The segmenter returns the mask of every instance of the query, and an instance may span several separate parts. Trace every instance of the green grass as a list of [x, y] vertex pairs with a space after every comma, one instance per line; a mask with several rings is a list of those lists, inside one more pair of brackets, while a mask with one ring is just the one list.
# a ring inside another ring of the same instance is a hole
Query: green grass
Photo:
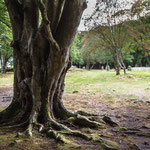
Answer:
[[0, 86], [7, 85], [12, 85], [13, 83], [13, 73], [8, 73], [6, 74], [0, 74]]
[[111, 71], [110, 72], [95, 70], [93, 70], [89, 71], [86, 70], [82, 71], [75, 71], [77, 72], [73, 71], [68, 73], [66, 80], [66, 82], [72, 82], [80, 84], [94, 84], [100, 81], [102, 82], [106, 82], [111, 80], [114, 79], [115, 75], [115, 73]]
[[[94, 84], [100, 82], [106, 82], [104, 83], [117, 81], [120, 80], [118, 81], [123, 81], [120, 77], [120, 76], [116, 76], [114, 71], [107, 71], [95, 70], [91, 70], [89, 71], [86, 70], [82, 71], [72, 71], [67, 74], [66, 82], [71, 82], [81, 84]], [[128, 77], [129, 75], [133, 75], [139, 77], [139, 78], [144, 77], [149, 77], [150, 80], [150, 71], [130, 71], [129, 73], [128, 71], [126, 76]], [[122, 72], [121, 71], [121, 76], [123, 76], [125, 77]]]
[[124, 92], [122, 91], [128, 91], [137, 89], [143, 89], [143, 88], [148, 90], [150, 87], [150, 71], [131, 71], [126, 73], [128, 74], [124, 75], [122, 71], [120, 76], [116, 76], [115, 73], [115, 71], [110, 71], [92, 70], [88, 71], [86, 70], [82, 70], [80, 71], [69, 71], [67, 74], [67, 76], [65, 82], [66, 82], [66, 86], [65, 90], [68, 92], [73, 92], [74, 90], [83, 91], [87, 91], [89, 90], [93, 92], [101, 92], [110, 93], [115, 92], [123, 94], [129, 94]]
[[137, 76], [144, 77], [150, 77], [150, 71], [130, 71], [132, 72], [128, 72], [130, 73]]

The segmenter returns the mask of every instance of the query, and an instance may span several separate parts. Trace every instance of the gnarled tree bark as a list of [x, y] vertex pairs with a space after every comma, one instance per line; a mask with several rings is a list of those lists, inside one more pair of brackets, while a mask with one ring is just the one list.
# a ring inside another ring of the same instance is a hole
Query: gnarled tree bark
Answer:
[[[100, 126], [99, 122], [91, 121], [85, 117], [76, 113], [69, 112], [64, 106], [62, 101], [62, 97], [64, 89], [64, 82], [67, 70], [71, 67], [70, 48], [73, 40], [83, 12], [86, 7], [86, 0], [63, 0], [59, 1], [51, 0], [26, 0], [22, 1], [18, 0], [5, 0], [10, 17], [13, 35], [13, 40], [11, 44], [14, 50], [14, 95], [12, 103], [7, 109], [0, 113], [0, 127], [24, 127], [27, 132], [31, 132], [31, 128], [33, 124], [43, 127], [46, 129], [50, 128], [60, 130], [62, 129], [68, 131], [73, 135], [80, 136], [86, 139], [90, 139], [88, 137], [78, 132], [70, 132], [71, 130], [59, 122], [58, 119], [61, 120], [69, 119], [70, 117], [74, 118], [73, 123], [84, 126], [95, 127]], [[42, 18], [40, 23], [40, 14]], [[47, 134], [51, 134], [50, 130]]]

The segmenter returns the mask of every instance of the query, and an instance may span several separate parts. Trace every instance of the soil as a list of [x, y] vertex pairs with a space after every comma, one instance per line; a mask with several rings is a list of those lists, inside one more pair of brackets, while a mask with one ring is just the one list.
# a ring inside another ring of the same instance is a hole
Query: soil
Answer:
[[0, 87], [0, 108], [4, 108], [8, 106], [9, 106], [9, 105], [11, 102], [13, 94], [13, 88], [11, 87]]
[[[113, 140], [115, 140], [119, 142], [122, 146], [121, 150], [139, 150], [137, 149], [144, 150], [150, 150], [150, 126], [149, 129], [144, 126], [148, 124], [150, 125], [150, 97], [149, 93], [144, 93], [144, 96], [141, 90], [141, 92], [137, 91], [130, 92], [130, 95], [134, 94], [133, 98], [132, 96], [128, 97], [128, 96], [114, 94], [112, 93], [108, 96], [106, 92], [103, 96], [101, 93], [95, 93], [88, 91], [80, 93], [80, 92], [65, 93], [64, 97], [64, 101], [67, 108], [74, 111], [79, 110], [87, 111], [93, 114], [103, 115], [107, 115], [108, 116], [121, 127], [126, 128], [124, 129], [129, 129], [129, 133], [125, 134], [115, 131], [112, 133], [113, 129], [110, 131], [114, 136]], [[107, 135], [109, 131], [109, 129], [106, 131], [102, 131], [102, 134]], [[139, 130], [143, 132], [142, 134], [137, 135], [137, 134], [138, 129]], [[131, 143], [131, 147], [125, 147], [130, 145]], [[148, 133], [148, 134], [149, 135], [145, 134], [143, 133]]]
[[[94, 130], [91, 132], [95, 132], [102, 137], [118, 142], [121, 150], [150, 150], [150, 129], [144, 127], [150, 123], [150, 99], [149, 95], [145, 95], [145, 97], [136, 97], [138, 98], [119, 96], [110, 96], [105, 97], [100, 94], [89, 92], [81, 93], [77, 91], [71, 93], [68, 92], [64, 94], [64, 101], [65, 105], [68, 109], [76, 111], [77, 110], [82, 110], [86, 111], [100, 115], [106, 115], [110, 117], [114, 121], [119, 124], [119, 126], [124, 130], [120, 131], [117, 127], [113, 128], [109, 126], [107, 130]], [[0, 90], [0, 111], [11, 103], [12, 97], [13, 96], [12, 87], [2, 87]], [[44, 143], [39, 146], [38, 147], [34, 145], [33, 149], [39, 149], [43, 150], [45, 149], [52, 150], [50, 149], [59, 150], [67, 149], [70, 150], [75, 148], [71, 147], [56, 146], [55, 141], [45, 138]], [[76, 149], [91, 150], [89, 149], [101, 150], [100, 146], [85, 141], [80, 139], [75, 139], [79, 146], [76, 147]], [[0, 150], [3, 149], [8, 149], [12, 150], [17, 149], [23, 149], [27, 150], [29, 145], [31, 150], [31, 145], [30, 144], [31, 140], [27, 140], [26, 144], [20, 145], [20, 147], [9, 147], [8, 145], [0, 146]], [[32, 139], [34, 143], [38, 143], [37, 139]], [[38, 140], [40, 140], [42, 135], [37, 135], [39, 136]], [[5, 134], [0, 132], [0, 136], [1, 135]]]

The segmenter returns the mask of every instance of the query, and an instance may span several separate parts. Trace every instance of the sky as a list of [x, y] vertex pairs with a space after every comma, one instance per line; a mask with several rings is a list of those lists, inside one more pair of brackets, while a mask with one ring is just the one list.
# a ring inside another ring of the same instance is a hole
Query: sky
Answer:
[[[83, 16], [89, 15], [92, 14], [96, 1], [97, 0], [91, 0], [88, 2], [88, 6], [86, 10], [84, 11]], [[79, 26], [78, 30], [80, 30], [80, 31], [85, 29], [84, 24], [84, 20], [81, 20], [80, 26]]]
[[[91, 15], [94, 9], [94, 8], [96, 1], [97, 0], [89, 0], [87, 9], [84, 11], [83, 16], [83, 17], [87, 15]], [[118, 0], [118, 2], [122, 2], [121, 3], [125, 1], [128, 6], [129, 3], [129, 6], [125, 9], [129, 8], [128, 9], [131, 7], [130, 3], [134, 1], [137, 1], [135, 0]], [[84, 20], [81, 20], [81, 22], [79, 26], [78, 30], [81, 31], [85, 30], [84, 24]]]

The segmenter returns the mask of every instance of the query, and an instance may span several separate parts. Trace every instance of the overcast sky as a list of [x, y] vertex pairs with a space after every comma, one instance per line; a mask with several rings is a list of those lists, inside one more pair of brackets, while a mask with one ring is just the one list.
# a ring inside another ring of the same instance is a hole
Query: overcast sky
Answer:
[[[91, 15], [94, 9], [94, 8], [96, 1], [97, 0], [89, 0], [87, 9], [84, 11], [83, 16], [83, 17], [87, 15]], [[127, 5], [122, 5], [123, 7], [126, 6], [125, 10], [126, 9], [129, 9], [131, 7], [131, 3], [136, 1], [138, 0], [119, 0], [117, 1], [123, 4], [123, 2]], [[81, 30], [79, 31], [84, 30], [85, 30], [84, 24], [84, 20], [81, 20], [80, 26], [79, 26], [78, 30]]]
[[[94, 8], [96, 0], [90, 0], [88, 3], [88, 7], [87, 8], [84, 12], [83, 16], [92, 14], [92, 12]], [[78, 29], [80, 30], [84, 30], [84, 20], [82, 20]]]

